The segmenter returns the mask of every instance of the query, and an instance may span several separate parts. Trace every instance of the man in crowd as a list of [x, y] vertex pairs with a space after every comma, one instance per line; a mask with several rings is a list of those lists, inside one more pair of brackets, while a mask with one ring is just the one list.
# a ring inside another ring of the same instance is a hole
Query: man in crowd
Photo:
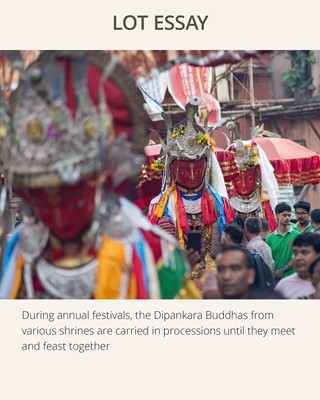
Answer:
[[311, 219], [311, 224], [314, 229], [314, 233], [320, 234], [320, 208], [317, 208], [312, 211], [310, 215]]
[[271, 248], [263, 241], [260, 235], [261, 232], [262, 224], [258, 217], [251, 217], [246, 219], [244, 233], [248, 242], [246, 246], [248, 250], [252, 253], [258, 253], [264, 260], [272, 272], [274, 269], [274, 262], [272, 258]]
[[312, 262], [310, 265], [309, 270], [309, 275], [310, 273], [312, 283], [316, 291], [309, 296], [307, 297], [310, 299], [320, 299], [320, 255], [318, 255]]
[[221, 250], [217, 256], [217, 280], [220, 293], [223, 299], [245, 299], [249, 297], [249, 286], [254, 283], [255, 277], [255, 273], [253, 260], [249, 253], [246, 249], [234, 244], [226, 246]]
[[223, 229], [223, 234], [221, 238], [221, 244], [223, 245], [238, 244], [238, 245], [242, 243], [244, 237], [244, 233], [242, 227], [238, 225], [230, 224], [225, 226]]
[[272, 253], [272, 257], [274, 261], [274, 277], [276, 281], [289, 276], [294, 273], [292, 258], [292, 242], [299, 234], [299, 232], [290, 226], [291, 208], [289, 204], [283, 202], [278, 204], [275, 208], [277, 223], [277, 227], [275, 231], [267, 236], [266, 243], [270, 246]]
[[308, 232], [313, 231], [314, 228], [312, 226], [310, 222], [310, 203], [305, 201], [298, 201], [294, 206], [295, 214], [297, 218], [297, 222], [295, 226], [295, 230], [296, 228], [300, 233], [304, 233]]
[[[269, 266], [259, 252], [255, 251], [253, 244], [249, 250], [244, 243], [244, 233], [243, 228], [237, 225], [231, 224], [224, 227], [223, 235], [221, 239], [222, 247], [233, 244], [248, 250], [249, 251], [249, 255], [252, 259], [255, 271], [255, 277], [254, 286], [259, 287], [268, 287], [274, 285], [273, 277], [272, 275], [273, 273]], [[262, 244], [266, 246], [264, 242], [261, 240]], [[259, 218], [254, 217], [259, 221], [260, 223]], [[271, 258], [272, 261], [272, 255]]]
[[267, 236], [270, 234], [270, 229], [268, 221], [264, 218], [260, 218], [261, 224], [261, 230], [260, 235], [262, 240], [265, 241]]
[[276, 287], [276, 291], [280, 292], [285, 298], [294, 299], [307, 297], [316, 291], [311, 281], [311, 276], [309, 273], [309, 267], [314, 258], [320, 253], [320, 236], [310, 232], [307, 232], [296, 237], [293, 242], [293, 262], [296, 272], [290, 276], [281, 280]]
[[[280, 295], [274, 292], [272, 287], [254, 287], [255, 277], [255, 268], [254, 259], [249, 251], [244, 247], [234, 244], [223, 247], [217, 256], [217, 282], [221, 298], [226, 299], [246, 299], [250, 298], [261, 299], [269, 299], [282, 298]], [[216, 291], [214, 293], [215, 297], [210, 297], [213, 298], [218, 298]], [[208, 296], [204, 298], [211, 298]]]

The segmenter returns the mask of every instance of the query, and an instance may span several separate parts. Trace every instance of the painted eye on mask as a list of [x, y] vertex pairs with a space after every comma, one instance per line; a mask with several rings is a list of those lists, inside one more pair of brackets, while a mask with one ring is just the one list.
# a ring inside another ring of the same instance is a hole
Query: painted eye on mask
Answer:
[[75, 210], [80, 208], [83, 207], [84, 203], [85, 205], [85, 201], [86, 200], [82, 199], [78, 201], [74, 204], [69, 205], [67, 208], [70, 210]]

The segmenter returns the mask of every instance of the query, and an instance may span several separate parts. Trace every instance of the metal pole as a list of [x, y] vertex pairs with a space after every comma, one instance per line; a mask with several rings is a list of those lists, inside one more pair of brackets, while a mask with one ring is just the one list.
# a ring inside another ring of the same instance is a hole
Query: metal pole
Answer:
[[256, 126], [255, 121], [255, 111], [254, 92], [253, 71], [253, 63], [252, 58], [250, 58], [249, 63], [248, 72], [249, 70], [249, 89], [250, 95], [251, 113], [251, 127], [253, 128]]
[[233, 100], [234, 100], [234, 85], [233, 72], [230, 72], [229, 76], [230, 78], [230, 99]]

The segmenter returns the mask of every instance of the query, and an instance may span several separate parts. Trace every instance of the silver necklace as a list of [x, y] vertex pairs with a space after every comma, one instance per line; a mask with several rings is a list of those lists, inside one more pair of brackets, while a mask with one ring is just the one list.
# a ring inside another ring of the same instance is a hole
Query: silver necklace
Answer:
[[182, 197], [183, 203], [187, 214], [196, 214], [201, 213], [201, 197], [196, 200], [189, 200]]
[[91, 299], [96, 286], [97, 260], [95, 259], [82, 267], [70, 269], [59, 268], [49, 263], [44, 259], [40, 258], [36, 265], [36, 271], [39, 279], [44, 288], [53, 298], [62, 299]]

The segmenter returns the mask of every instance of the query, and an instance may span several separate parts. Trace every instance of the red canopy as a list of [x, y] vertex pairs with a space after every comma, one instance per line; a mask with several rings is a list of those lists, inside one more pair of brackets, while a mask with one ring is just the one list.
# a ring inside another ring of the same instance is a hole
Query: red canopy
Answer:
[[283, 138], [270, 138], [258, 137], [253, 140], [262, 147], [275, 170], [275, 175], [279, 185], [287, 185], [312, 184], [320, 183], [320, 155], [309, 149], [291, 140]]

